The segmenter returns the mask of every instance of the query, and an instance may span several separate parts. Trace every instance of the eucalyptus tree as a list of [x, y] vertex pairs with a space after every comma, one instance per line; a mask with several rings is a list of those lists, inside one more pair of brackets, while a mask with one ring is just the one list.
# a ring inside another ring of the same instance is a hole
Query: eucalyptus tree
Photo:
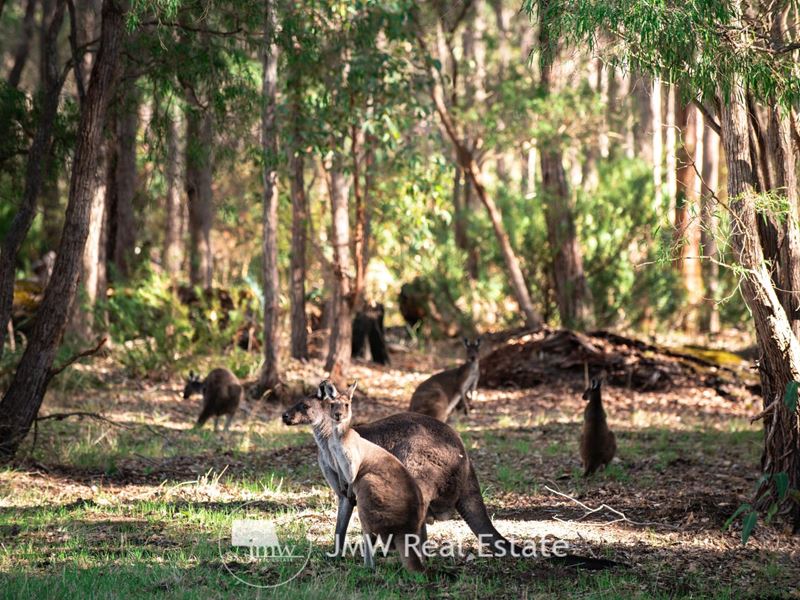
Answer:
[[[800, 531], [800, 505], [787, 490], [800, 488], [800, 418], [797, 394], [800, 371], [800, 234], [798, 230], [797, 131], [800, 79], [798, 72], [800, 51], [795, 24], [798, 20], [797, 5], [787, 0], [775, 2], [711, 1], [703, 3], [581, 0], [577, 2], [527, 0], [528, 11], [545, 11], [553, 35], [571, 43], [585, 43], [615, 60], [679, 84], [682, 92], [704, 115], [710, 126], [720, 134], [726, 160], [728, 205], [718, 207], [730, 221], [731, 266], [740, 277], [742, 295], [753, 316], [760, 353], [759, 368], [763, 398], [764, 444], [761, 465], [763, 473], [756, 499], [756, 507], [773, 507], [792, 514], [795, 531]], [[606, 47], [595, 46], [600, 32], [611, 32]], [[755, 512], [746, 517], [754, 523]]]

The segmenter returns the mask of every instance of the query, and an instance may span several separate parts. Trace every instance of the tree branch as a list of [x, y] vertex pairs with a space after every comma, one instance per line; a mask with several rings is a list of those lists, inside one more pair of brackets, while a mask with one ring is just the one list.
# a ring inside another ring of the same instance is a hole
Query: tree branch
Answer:
[[51, 369], [48, 375], [48, 381], [63, 371], [78, 360], [85, 357], [91, 356], [97, 353], [107, 341], [107, 337], [103, 337], [95, 347], [90, 349], [85, 350], [73, 356], [69, 359], [61, 366], [57, 368]]
[[82, 105], [85, 98], [85, 90], [81, 63], [83, 58], [79, 56], [79, 50], [77, 38], [76, 12], [73, 0], [67, 0], [67, 5], [69, 13], [70, 27], [69, 41], [72, 55], [73, 66], [79, 98], [79, 104]]
[[696, 98], [692, 98], [692, 103], [700, 110], [704, 117], [706, 122], [711, 129], [721, 136], [721, 127], [714, 117], [704, 104]]

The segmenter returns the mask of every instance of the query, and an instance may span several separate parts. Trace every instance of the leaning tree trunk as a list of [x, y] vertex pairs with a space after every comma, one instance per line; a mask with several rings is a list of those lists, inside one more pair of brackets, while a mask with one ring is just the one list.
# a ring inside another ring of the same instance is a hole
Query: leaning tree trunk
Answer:
[[[765, 260], [758, 232], [758, 215], [756, 209], [756, 166], [753, 162], [749, 139], [747, 108], [744, 99], [743, 82], [739, 80], [731, 95], [730, 103], [722, 103], [721, 114], [722, 139], [727, 166], [729, 204], [732, 216], [731, 243], [737, 262], [744, 268], [741, 288], [745, 300], [753, 316], [761, 358], [759, 362], [764, 408], [765, 447], [762, 457], [762, 469], [765, 476], [782, 472], [788, 475], [790, 488], [800, 489], [800, 405], [790, 412], [783, 400], [790, 381], [800, 381], [800, 345], [778, 296]], [[766, 484], [759, 492], [761, 508], [771, 503], [773, 488]], [[792, 504], [795, 532], [800, 528], [800, 510], [797, 503]], [[786, 226], [796, 231], [797, 222], [790, 211]]]
[[334, 295], [333, 320], [329, 342], [329, 349], [325, 367], [333, 380], [340, 380], [344, 375], [350, 362], [351, 344], [352, 298], [350, 281], [351, 263], [349, 244], [350, 233], [348, 200], [349, 192], [347, 180], [337, 156], [328, 169], [328, 175], [332, 214], [331, 239], [333, 247], [333, 277], [335, 285]]
[[182, 254], [182, 234], [181, 227], [183, 210], [179, 186], [180, 176], [179, 119], [177, 111], [172, 111], [167, 116], [168, 120], [166, 134], [166, 158], [165, 173], [166, 185], [165, 212], [166, 218], [163, 257], [162, 262], [173, 283], [177, 283], [180, 273]]
[[88, 233], [88, 222], [98, 155], [106, 113], [123, 37], [124, 17], [122, 10], [113, 0], [105, 0], [103, 6], [102, 30], [99, 49], [92, 73], [90, 85], [81, 113], [74, 156], [68, 206], [66, 211], [64, 228], [52, 276], [38, 311], [38, 316], [26, 348], [9, 387], [0, 404], [0, 457], [8, 458], [12, 457], [29, 430], [38, 412], [51, 377], [51, 370], [59, 344], [65, 329], [77, 288], [81, 258]]
[[258, 396], [268, 389], [274, 389], [279, 381], [278, 347], [279, 343], [279, 280], [277, 238], [278, 218], [278, 195], [277, 164], [278, 160], [276, 111], [277, 71], [278, 60], [276, 43], [274, 42], [276, 19], [272, 0], [267, 0], [265, 4], [265, 14], [264, 53], [262, 59], [262, 124], [263, 180], [264, 184], [263, 201], [263, 263], [264, 315], [263, 342], [264, 360], [259, 377], [258, 388]]
[[189, 253], [190, 283], [207, 289], [211, 288], [213, 267], [211, 240], [211, 233], [213, 222], [213, 197], [212, 190], [213, 154], [213, 117], [210, 113], [210, 108], [204, 112], [196, 107], [188, 107], [187, 120], [185, 172], [185, 180], [189, 218]]
[[41, 96], [42, 100], [39, 121], [28, 155], [25, 177], [25, 186], [21, 203], [0, 248], [0, 357], [3, 352], [8, 322], [11, 317], [17, 254], [29, 230], [35, 216], [37, 199], [42, 185], [44, 165], [49, 163], [52, 149], [53, 129], [57, 112], [62, 81], [60, 80], [55, 49], [65, 10], [65, 1], [61, 0], [57, 5], [43, 44], [45, 50]]
[[[552, 259], [552, 271], [561, 322], [564, 326], [581, 328], [590, 324], [592, 315], [591, 296], [583, 269], [582, 253], [576, 231], [574, 213], [563, 164], [562, 150], [558, 140], [549, 140], [542, 145], [540, 156], [542, 175], [542, 187], [545, 197], [545, 216]], [[541, 61], [540, 86], [545, 95], [549, 94], [558, 77], [555, 41], [550, 39], [547, 24], [542, 16], [540, 20], [540, 43]], [[542, 9], [539, 13], [543, 15], [547, 12]]]
[[28, 0], [23, 20], [22, 35], [15, 52], [14, 62], [8, 77], [8, 85], [12, 88], [17, 88], [20, 82], [21, 76], [28, 59], [31, 43], [35, 28], [35, 19], [37, 0]]

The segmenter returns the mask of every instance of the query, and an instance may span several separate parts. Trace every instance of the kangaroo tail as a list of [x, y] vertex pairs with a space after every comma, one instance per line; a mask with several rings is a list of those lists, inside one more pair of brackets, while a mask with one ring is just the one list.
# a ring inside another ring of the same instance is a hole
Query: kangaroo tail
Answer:
[[466, 485], [456, 505], [456, 509], [482, 544], [489, 544], [495, 553], [508, 556], [512, 554], [513, 544], [501, 535], [492, 524], [482, 498], [479, 484], [473, 467], [470, 463]]

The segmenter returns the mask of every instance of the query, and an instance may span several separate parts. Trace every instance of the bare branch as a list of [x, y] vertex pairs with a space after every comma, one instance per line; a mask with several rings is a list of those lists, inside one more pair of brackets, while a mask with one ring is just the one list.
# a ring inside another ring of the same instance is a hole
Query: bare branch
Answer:
[[48, 375], [48, 381], [63, 371], [78, 360], [85, 357], [91, 356], [97, 353], [107, 341], [107, 337], [103, 337], [95, 347], [90, 349], [85, 350], [73, 356], [69, 359], [61, 366], [57, 368], [51, 369]]

